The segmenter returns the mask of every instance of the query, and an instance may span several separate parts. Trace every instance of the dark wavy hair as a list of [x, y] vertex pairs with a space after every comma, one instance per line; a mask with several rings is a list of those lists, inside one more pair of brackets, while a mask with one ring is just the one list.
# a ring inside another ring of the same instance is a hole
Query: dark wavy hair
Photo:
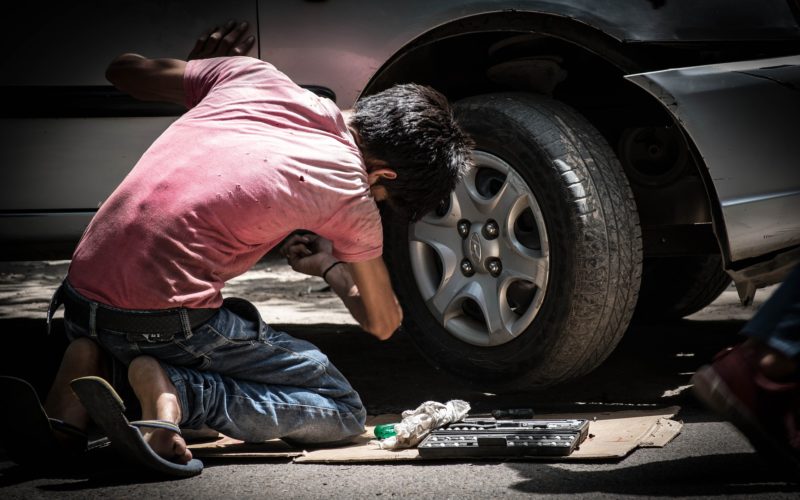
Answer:
[[375, 160], [384, 162], [398, 174], [395, 179], [380, 179], [379, 184], [385, 186], [389, 195], [388, 204], [395, 212], [414, 221], [433, 210], [448, 197], [471, 163], [471, 150], [473, 143], [456, 122], [446, 97], [432, 88], [416, 84], [401, 84], [358, 100], [354, 106], [351, 124], [359, 134], [359, 145], [368, 165]]

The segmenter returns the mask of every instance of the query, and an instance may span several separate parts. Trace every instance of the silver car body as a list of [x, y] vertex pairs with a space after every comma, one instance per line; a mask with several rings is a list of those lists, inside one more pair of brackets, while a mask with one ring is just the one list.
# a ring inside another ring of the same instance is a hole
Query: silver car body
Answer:
[[[718, 41], [756, 39], [787, 39], [800, 37], [800, 30], [789, 1], [737, 2], [735, 8], [723, 1], [687, 2], [636, 0], [529, 0], [525, 1], [413, 0], [402, 2], [236, 0], [227, 2], [91, 1], [59, 6], [42, 18], [35, 4], [17, 7], [21, 19], [40, 19], [25, 32], [26, 40], [19, 52], [1, 61], [0, 84], [9, 89], [107, 86], [103, 68], [117, 54], [131, 50], [150, 56], [184, 58], [199, 33], [213, 22], [235, 19], [248, 20], [259, 36], [255, 56], [271, 62], [299, 83], [322, 85], [334, 91], [339, 107], [347, 108], [410, 47], [466, 32], [523, 31], [532, 17], [568, 21], [624, 44]], [[793, 83], [781, 86], [760, 62], [687, 68], [634, 75], [629, 78], [661, 100], [690, 137], [707, 170], [707, 191], [718, 216], [714, 221], [719, 244], [727, 265], [781, 252], [800, 243], [798, 212], [800, 183], [794, 163], [800, 148], [797, 131], [797, 57], [780, 63], [780, 78]], [[70, 116], [0, 117], [2, 144], [2, 177], [0, 197], [0, 237], [3, 241], [46, 240], [79, 234], [97, 208], [123, 178], [150, 143], [176, 118], [172, 116], [90, 117]], [[717, 15], [721, 22], [708, 23]]]

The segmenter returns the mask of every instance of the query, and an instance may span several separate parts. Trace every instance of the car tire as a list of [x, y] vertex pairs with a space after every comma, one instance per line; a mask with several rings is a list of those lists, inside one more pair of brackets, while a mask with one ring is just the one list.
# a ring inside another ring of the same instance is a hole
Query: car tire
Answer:
[[641, 288], [634, 318], [637, 322], [652, 322], [670, 320], [677, 320], [701, 310], [713, 302], [730, 284], [731, 278], [723, 269], [722, 260], [719, 255], [693, 255], [691, 256], [663, 257], [651, 257], [644, 260]]
[[[505, 93], [471, 97], [455, 104], [456, 117], [475, 142], [475, 164], [445, 205], [414, 223], [396, 220], [386, 225], [386, 252], [393, 281], [405, 313], [403, 327], [424, 355], [436, 366], [480, 387], [496, 390], [542, 388], [589, 373], [610, 354], [626, 330], [636, 304], [641, 275], [641, 234], [634, 199], [621, 165], [603, 137], [587, 120], [565, 104], [548, 98], [520, 93]], [[483, 251], [509, 263], [492, 282], [491, 261], [483, 259]], [[487, 240], [486, 229], [495, 218], [500, 233], [496, 240]], [[476, 260], [471, 278], [459, 267], [467, 260]]]

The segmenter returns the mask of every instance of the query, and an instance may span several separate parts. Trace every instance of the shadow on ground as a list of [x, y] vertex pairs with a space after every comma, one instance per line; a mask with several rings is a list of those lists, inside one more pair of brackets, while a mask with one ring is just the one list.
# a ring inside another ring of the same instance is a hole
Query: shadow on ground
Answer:
[[648, 462], [621, 469], [609, 470], [589, 464], [579, 469], [568, 469], [558, 465], [523, 462], [505, 464], [517, 471], [523, 480], [513, 485], [511, 489], [522, 492], [543, 495], [547, 494], [574, 495], [588, 493], [614, 495], [631, 495], [653, 497], [719, 496], [724, 497], [735, 495], [753, 496], [761, 494], [771, 494], [797, 491], [797, 486], [789, 483], [750, 452], [686, 457], [673, 460]]
[[583, 378], [548, 390], [496, 395], [467, 385], [430, 366], [420, 355], [408, 337], [398, 335], [385, 342], [379, 342], [356, 328], [314, 327], [301, 332], [287, 326], [287, 330], [318, 345], [348, 377], [362, 396], [371, 414], [394, 412], [414, 407], [426, 400], [444, 401], [456, 398], [468, 400], [476, 410], [529, 407], [541, 411], [576, 410], [578, 406], [587, 408], [648, 405], [663, 406], [686, 403], [689, 380], [694, 371], [721, 349], [738, 341], [737, 333], [743, 325], [742, 321], [682, 321], [658, 325], [633, 325], [614, 353], [600, 368]]

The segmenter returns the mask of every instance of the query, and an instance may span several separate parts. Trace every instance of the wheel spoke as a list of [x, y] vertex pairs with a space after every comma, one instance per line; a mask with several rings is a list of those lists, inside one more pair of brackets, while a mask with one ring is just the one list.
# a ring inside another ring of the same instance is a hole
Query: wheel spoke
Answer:
[[455, 224], [449, 225], [449, 219], [436, 219], [426, 217], [412, 225], [410, 232], [410, 241], [418, 241], [429, 245], [435, 249], [440, 253], [443, 246], [454, 252], [458, 251], [461, 245], [461, 238], [456, 229]]
[[508, 315], [504, 310], [507, 306], [504, 307], [504, 300], [499, 292], [496, 280], [492, 279], [483, 279], [475, 284], [479, 286], [473, 288], [476, 302], [479, 304], [485, 319], [488, 332], [489, 344], [494, 345], [502, 343], [509, 340], [512, 335], [507, 326], [506, 321]]
[[485, 216], [501, 218], [506, 214], [510, 213], [515, 204], [526, 195], [525, 192], [520, 190], [516, 176], [509, 174], [498, 191], [490, 198], [477, 197], [474, 202], [478, 210]]
[[464, 292], [471, 282], [460, 273], [457, 272], [450, 275], [449, 278], [444, 279], [442, 285], [426, 302], [440, 324], [445, 325], [450, 318], [455, 314], [456, 307], [461, 300], [465, 296]]
[[501, 259], [503, 263], [503, 274], [510, 278], [523, 280], [533, 283], [540, 288], [545, 288], [549, 269], [549, 260], [538, 251], [527, 249], [514, 248], [512, 244], [503, 249], [501, 253]]
[[472, 170], [456, 186], [451, 199], [451, 208], [450, 212], [457, 220], [462, 218], [473, 219], [479, 217], [481, 212], [476, 204], [476, 198], [480, 197], [475, 188], [474, 169]]

